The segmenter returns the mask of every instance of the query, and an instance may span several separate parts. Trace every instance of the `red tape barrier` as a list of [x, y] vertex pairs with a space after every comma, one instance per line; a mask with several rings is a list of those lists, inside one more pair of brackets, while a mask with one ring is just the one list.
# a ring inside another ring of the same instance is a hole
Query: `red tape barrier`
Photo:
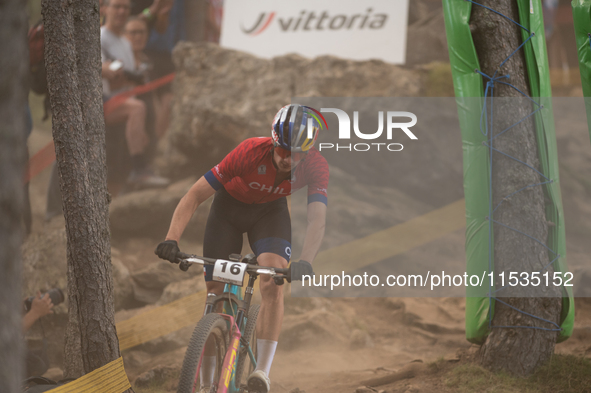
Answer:
[[[171, 82], [176, 74], [172, 73], [140, 86], [138, 86], [130, 90], [120, 93], [114, 96], [106, 102], [103, 105], [105, 117], [124, 102], [130, 97], [147, 93]], [[24, 183], [25, 185], [27, 183], [55, 161], [55, 149], [53, 140], [52, 140], [31, 157], [28, 163], [25, 174]]]

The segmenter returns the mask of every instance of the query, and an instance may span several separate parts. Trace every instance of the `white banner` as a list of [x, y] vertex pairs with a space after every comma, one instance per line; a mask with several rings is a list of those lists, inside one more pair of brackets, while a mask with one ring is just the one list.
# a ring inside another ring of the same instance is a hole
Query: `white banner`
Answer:
[[266, 58], [291, 53], [295, 53], [311, 58], [323, 55], [332, 55], [344, 58], [357, 60], [380, 59], [397, 65], [405, 62], [407, 24], [409, 0], [301, 0], [297, 1], [275, 0], [225, 0], [221, 39], [222, 46], [247, 52]]

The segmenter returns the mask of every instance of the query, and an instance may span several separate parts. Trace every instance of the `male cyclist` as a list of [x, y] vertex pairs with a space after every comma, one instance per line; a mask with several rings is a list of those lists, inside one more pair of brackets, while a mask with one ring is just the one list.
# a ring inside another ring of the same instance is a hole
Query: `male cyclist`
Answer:
[[[250, 138], [241, 143], [217, 165], [197, 181], [179, 203], [174, 213], [165, 241], [157, 246], [156, 255], [175, 263], [178, 251], [178, 242], [188, 222], [199, 205], [215, 193], [205, 230], [203, 255], [207, 257], [226, 260], [230, 253], [240, 253], [242, 249], [243, 233], [247, 233], [250, 245], [256, 255], [260, 265], [286, 268], [291, 256], [291, 223], [286, 196], [307, 185], [308, 191], [307, 228], [300, 261], [290, 263], [292, 280], [301, 280], [302, 275], [313, 275], [311, 263], [319, 250], [324, 233], [327, 203], [327, 189], [329, 176], [328, 163], [313, 146], [321, 129], [327, 125], [319, 111], [305, 106], [291, 104], [280, 109], [272, 122], [272, 137]], [[257, 367], [247, 380], [248, 391], [265, 393], [270, 390], [269, 372], [278, 341], [283, 314], [283, 296], [282, 287], [275, 284], [269, 276], [261, 276], [260, 287], [262, 301], [257, 324]], [[214, 356], [204, 356], [201, 368], [201, 392], [209, 392], [209, 386], [213, 382], [216, 360]], [[224, 283], [212, 281], [213, 266], [205, 266], [205, 278], [208, 293], [222, 294]]]

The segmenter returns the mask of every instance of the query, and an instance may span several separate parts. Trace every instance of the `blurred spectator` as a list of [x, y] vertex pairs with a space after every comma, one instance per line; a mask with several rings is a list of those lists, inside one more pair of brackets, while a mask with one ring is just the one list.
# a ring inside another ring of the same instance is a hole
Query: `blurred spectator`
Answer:
[[[153, 68], [151, 72], [152, 79], [157, 79], [175, 72], [175, 68], [172, 59], [172, 51], [177, 42], [186, 39], [185, 18], [185, 0], [154, 0], [154, 4], [159, 3], [159, 12], [158, 17], [162, 18], [166, 17], [166, 24], [159, 25], [155, 22], [149, 24], [149, 37], [144, 51], [151, 61]], [[157, 93], [164, 106], [169, 105], [172, 98], [170, 84], [157, 88]], [[150, 2], [150, 0], [134, 0], [134, 6], [139, 8]], [[167, 128], [167, 121], [165, 124], [158, 126], [161, 132]], [[145, 9], [142, 15], [146, 14]], [[167, 120], [164, 116], [162, 120]], [[160, 28], [165, 25], [164, 29]]]
[[[148, 81], [151, 80], [153, 68], [151, 61], [144, 51], [148, 38], [148, 24], [145, 18], [135, 17], [131, 16], [126, 25], [125, 34], [131, 44], [134, 55], [136, 71], [143, 73]], [[155, 115], [155, 134], [160, 139], [165, 133], [169, 125], [172, 94], [169, 90], [160, 94], [155, 93], [151, 94], [151, 103], [150, 107], [154, 109]]]
[[145, 79], [149, 80], [149, 71], [151, 67], [150, 60], [144, 52], [148, 37], [148, 24], [145, 19], [138, 16], [133, 16], [128, 19], [125, 28], [125, 37], [127, 38], [131, 45], [135, 63], [135, 70], [145, 75]]
[[101, 26], [104, 25], [105, 21], [105, 8], [106, 8], [104, 0], [99, 0], [99, 6], [100, 24]]
[[[103, 93], [105, 101], [116, 94], [126, 90], [133, 86], [131, 75], [135, 75], [136, 65], [133, 51], [130, 43], [124, 35], [125, 28], [131, 7], [130, 0], [104, 0], [106, 21], [101, 30], [102, 72], [103, 78]], [[105, 122], [108, 126], [120, 123], [126, 123], [125, 134], [132, 165], [132, 170], [127, 180], [126, 189], [131, 190], [152, 187], [165, 187], [170, 183], [167, 179], [154, 175], [148, 168], [146, 150], [149, 140], [145, 127], [146, 111], [146, 106], [144, 102], [134, 97], [130, 97], [105, 116]]]
[[206, 40], [209, 42], [218, 43], [219, 45], [220, 40], [222, 20], [223, 14], [223, 0], [208, 0], [208, 16], [206, 28]]
[[169, 14], [173, 6], [174, 0], [133, 0], [132, 3], [131, 14], [145, 20], [148, 24], [148, 29], [151, 30], [153, 29], [159, 33], [163, 33], [167, 30], [169, 21]]

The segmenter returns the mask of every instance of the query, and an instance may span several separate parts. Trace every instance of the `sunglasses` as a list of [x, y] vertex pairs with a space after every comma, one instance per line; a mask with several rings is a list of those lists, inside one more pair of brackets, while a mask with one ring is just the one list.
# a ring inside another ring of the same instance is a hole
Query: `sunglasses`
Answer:
[[275, 146], [275, 151], [282, 159], [286, 159], [287, 157], [291, 157], [294, 162], [296, 162], [300, 161], [305, 158], [307, 152], [293, 152], [290, 150], [285, 149], [281, 147], [277, 146], [276, 148]]

